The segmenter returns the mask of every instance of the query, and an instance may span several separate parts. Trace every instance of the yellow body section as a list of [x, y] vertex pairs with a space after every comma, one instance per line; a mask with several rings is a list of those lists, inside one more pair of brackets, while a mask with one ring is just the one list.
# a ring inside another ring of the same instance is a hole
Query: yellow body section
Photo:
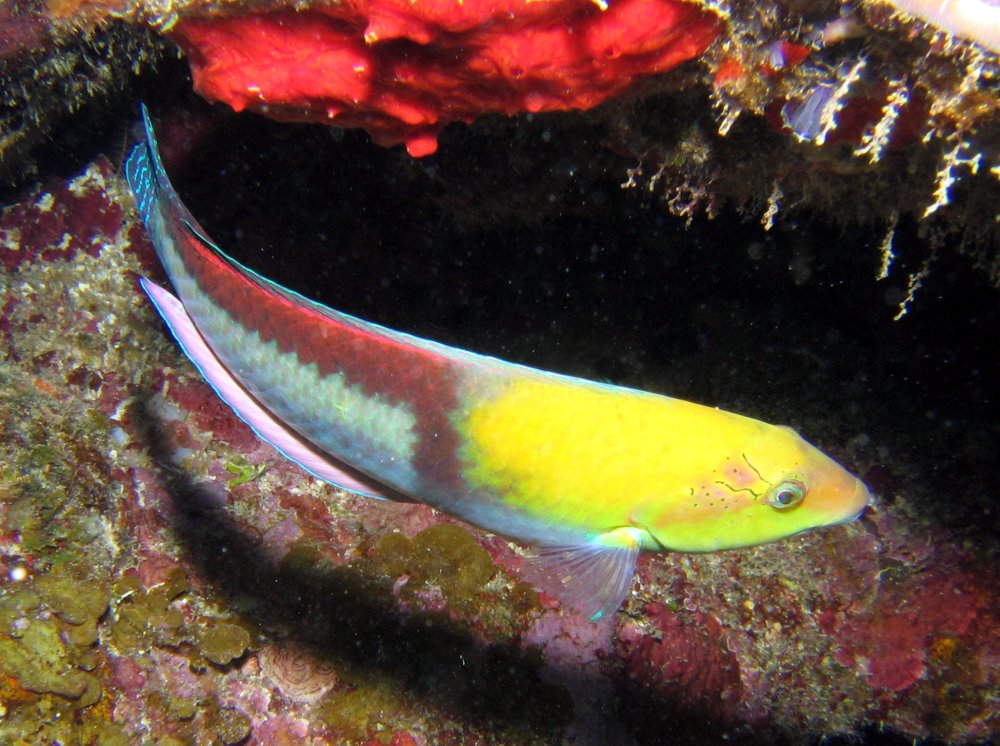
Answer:
[[[747, 417], [677, 399], [569, 378], [525, 375], [511, 377], [497, 392], [469, 410], [460, 428], [467, 439], [462, 456], [466, 483], [502, 495], [505, 504], [551, 525], [576, 528], [592, 538], [624, 526], [642, 529], [644, 550], [708, 551], [773, 541], [807, 529], [851, 519], [868, 503], [868, 492], [859, 481], [788, 428], [773, 426]], [[788, 479], [807, 487], [803, 501], [787, 510], [773, 507], [765, 498]]]

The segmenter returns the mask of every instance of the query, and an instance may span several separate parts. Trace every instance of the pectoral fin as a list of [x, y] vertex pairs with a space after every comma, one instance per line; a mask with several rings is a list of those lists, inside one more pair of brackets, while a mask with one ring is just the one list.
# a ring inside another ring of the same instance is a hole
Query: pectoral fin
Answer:
[[334, 459], [287, 426], [259, 403], [231, 374], [212, 351], [194, 324], [180, 300], [163, 288], [141, 276], [141, 285], [187, 355], [216, 392], [255, 432], [260, 438], [274, 447], [287, 458], [315, 476], [335, 486], [373, 498], [406, 501], [410, 499], [379, 484], [365, 475]]
[[621, 606], [631, 587], [637, 559], [642, 545], [642, 530], [631, 527], [623, 527], [600, 535], [581, 545], [542, 547], [533, 561], [528, 573], [543, 589], [585, 614], [594, 623], [616, 612]]

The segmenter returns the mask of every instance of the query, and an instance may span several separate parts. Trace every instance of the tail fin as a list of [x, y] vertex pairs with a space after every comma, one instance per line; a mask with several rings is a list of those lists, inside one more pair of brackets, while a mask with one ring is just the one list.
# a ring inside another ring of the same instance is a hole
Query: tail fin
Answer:
[[134, 195], [144, 223], [148, 226], [152, 209], [156, 204], [163, 188], [169, 189], [169, 184], [159, 155], [157, 143], [148, 110], [144, 104], [141, 107], [145, 135], [143, 140], [134, 147], [125, 164], [125, 173], [126, 179]]

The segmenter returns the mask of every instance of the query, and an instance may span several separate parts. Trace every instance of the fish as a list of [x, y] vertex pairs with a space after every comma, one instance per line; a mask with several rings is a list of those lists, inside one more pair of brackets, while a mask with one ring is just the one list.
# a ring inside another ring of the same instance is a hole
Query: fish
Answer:
[[317, 303], [266, 278], [228, 256], [208, 236], [174, 191], [163, 165], [149, 112], [142, 106], [144, 136], [131, 152], [123, 169], [145, 227], [174, 292], [142, 276], [141, 285], [180, 346], [217, 394], [265, 441], [309, 473], [337, 487], [372, 498], [420, 502], [457, 519], [534, 548], [525, 574], [535, 583], [595, 622], [613, 616], [630, 593], [639, 553], [708, 552], [763, 544], [858, 518], [872, 499], [864, 483], [792, 430], [705, 405], [640, 390], [539, 370], [386, 328]]

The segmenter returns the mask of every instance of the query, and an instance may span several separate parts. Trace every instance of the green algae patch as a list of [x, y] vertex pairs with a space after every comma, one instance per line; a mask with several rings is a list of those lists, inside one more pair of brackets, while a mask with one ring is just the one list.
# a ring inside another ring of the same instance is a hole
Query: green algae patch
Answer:
[[20, 533], [37, 531], [41, 524], [41, 520], [32, 497], [23, 497], [10, 502], [7, 507], [4, 525], [6, 532], [12, 533], [16, 532]]
[[489, 554], [479, 545], [467, 531], [451, 524], [438, 524], [419, 533], [410, 541], [400, 533], [390, 533], [380, 538], [375, 545], [372, 561], [382, 573], [393, 578], [406, 576], [407, 580], [403, 592], [413, 593], [422, 586], [437, 585], [448, 602], [459, 608], [468, 608], [494, 575], [496, 569]]
[[[0, 728], [0, 743], [125, 743], [113, 725], [103, 730], [103, 715], [95, 714], [104, 694], [104, 685], [98, 674], [103, 658], [98, 647], [98, 625], [108, 607], [109, 591], [107, 584], [94, 575], [100, 573], [99, 566], [87, 568], [81, 563], [56, 565], [27, 578], [18, 587], [3, 589], [6, 595], [0, 596], [0, 627], [6, 634], [0, 635], [0, 704], [4, 708]], [[83, 732], [93, 733], [93, 738], [80, 740]], [[67, 721], [74, 721], [74, 727], [67, 730]]]
[[451, 524], [440, 524], [422, 531], [413, 539], [413, 547], [431, 577], [439, 582], [446, 582], [457, 593], [466, 596], [479, 592], [491, 578], [495, 569], [489, 554], [464, 530]]
[[78, 708], [84, 708], [89, 707], [95, 704], [101, 699], [103, 687], [99, 679], [92, 674], [79, 671], [73, 675], [84, 683], [84, 689], [80, 696], [76, 698], [75, 706]]
[[239, 625], [228, 623], [219, 623], [204, 632], [201, 641], [200, 652], [207, 660], [219, 665], [226, 665], [239, 658], [245, 653], [250, 644], [251, 639], [248, 631]]
[[107, 610], [111, 594], [106, 584], [86, 577], [82, 577], [68, 568], [59, 568], [38, 577], [34, 583], [34, 588], [57, 616], [72, 625], [94, 624]]
[[251, 464], [244, 459], [240, 459], [225, 463], [223, 467], [235, 477], [227, 482], [228, 488], [233, 488], [256, 480], [262, 476], [267, 470], [266, 464]]
[[155, 746], [188, 746], [189, 742], [180, 740], [170, 735], [164, 735], [155, 742]]
[[241, 743], [250, 736], [252, 729], [252, 724], [249, 718], [243, 713], [233, 708], [222, 708], [208, 725], [224, 746], [231, 746]]
[[125, 575], [114, 583], [113, 594], [117, 600], [111, 632], [113, 642], [119, 649], [140, 648], [152, 645], [178, 647], [184, 643], [194, 643], [194, 637], [187, 628], [183, 614], [171, 604], [188, 590], [187, 582], [172, 573], [165, 582], [147, 590], [134, 575]]
[[165, 703], [165, 708], [167, 713], [171, 719], [186, 721], [192, 720], [196, 716], [198, 711], [196, 703], [187, 698], [172, 696], [167, 696]]
[[8, 595], [0, 598], [0, 629], [7, 630], [10, 635], [20, 637], [20, 633], [15, 622], [23, 618], [30, 612], [38, 608], [42, 602], [41, 596], [29, 587], [24, 587]]
[[280, 573], [290, 577], [300, 577], [304, 578], [313, 577], [320, 579], [326, 571], [332, 569], [332, 565], [329, 559], [311, 542], [304, 540], [299, 540], [292, 544], [288, 551], [282, 559], [280, 565]]
[[84, 648], [91, 646], [97, 643], [99, 638], [96, 619], [87, 619], [77, 625], [74, 625], [67, 628], [64, 633], [65, 639], [77, 647]]
[[0, 743], [15, 746], [33, 746], [37, 744], [64, 744], [68, 746], [89, 746], [94, 743], [103, 746], [131, 746], [136, 742], [129, 738], [118, 724], [101, 720], [86, 720], [81, 723], [72, 718], [45, 717], [37, 712], [26, 709], [15, 709], [6, 713], [0, 725]]
[[511, 605], [516, 612], [527, 613], [539, 608], [540, 604], [538, 591], [528, 582], [521, 581], [514, 584], [510, 592], [510, 599]]
[[318, 715], [328, 726], [334, 729], [345, 738], [352, 741], [364, 739], [373, 730], [391, 727], [396, 724], [388, 721], [389, 713], [401, 714], [404, 710], [396, 695], [388, 684], [381, 682], [373, 682], [372, 684], [348, 691], [334, 693], [320, 707]]
[[70, 652], [60, 638], [59, 630], [55, 624], [42, 621], [31, 621], [20, 639], [0, 639], [0, 671], [16, 679], [22, 689], [39, 694], [54, 694], [67, 699], [76, 700], [82, 697], [91, 686], [88, 674], [75, 670], [70, 662]]

